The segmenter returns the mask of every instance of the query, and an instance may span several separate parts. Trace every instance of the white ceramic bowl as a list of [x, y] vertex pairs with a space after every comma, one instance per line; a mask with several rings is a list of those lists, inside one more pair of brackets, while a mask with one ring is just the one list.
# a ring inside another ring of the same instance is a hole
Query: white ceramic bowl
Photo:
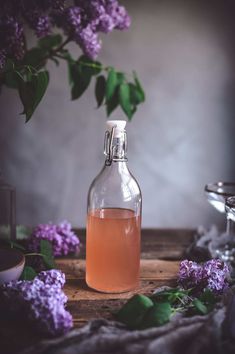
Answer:
[[13, 249], [0, 249], [0, 284], [6, 283], [13, 280], [18, 280], [22, 273], [25, 263], [25, 257], [23, 253], [17, 250]]

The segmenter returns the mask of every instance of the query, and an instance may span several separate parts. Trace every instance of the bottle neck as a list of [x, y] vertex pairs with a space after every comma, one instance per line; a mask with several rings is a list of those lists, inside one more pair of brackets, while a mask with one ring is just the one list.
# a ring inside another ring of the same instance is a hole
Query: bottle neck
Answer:
[[111, 165], [113, 161], [127, 162], [127, 136], [125, 131], [120, 132], [117, 136], [114, 135], [114, 131], [113, 128], [111, 132], [107, 131], [105, 135], [104, 148], [104, 153], [106, 156], [105, 165], [107, 166]]

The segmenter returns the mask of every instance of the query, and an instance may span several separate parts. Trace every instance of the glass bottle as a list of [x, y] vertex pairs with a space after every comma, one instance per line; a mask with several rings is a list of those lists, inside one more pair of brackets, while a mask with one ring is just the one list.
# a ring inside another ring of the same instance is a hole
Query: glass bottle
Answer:
[[2, 240], [6, 240], [6, 239], [14, 241], [16, 238], [16, 197], [15, 188], [10, 185], [4, 181], [0, 172], [0, 241]]
[[105, 164], [101, 171], [91, 184], [88, 195], [87, 225], [86, 240], [86, 281], [88, 286], [99, 291], [110, 293], [116, 293], [128, 291], [136, 288], [139, 283], [140, 261], [141, 213], [142, 202], [141, 197], [141, 192], [137, 182], [130, 172], [127, 165], [127, 137], [125, 129], [126, 121], [120, 121], [107, 121], [107, 130], [105, 134], [104, 154], [106, 155]]

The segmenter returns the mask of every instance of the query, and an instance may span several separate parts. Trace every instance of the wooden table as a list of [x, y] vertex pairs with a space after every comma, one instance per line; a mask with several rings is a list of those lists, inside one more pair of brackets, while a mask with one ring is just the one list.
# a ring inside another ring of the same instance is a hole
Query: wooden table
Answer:
[[[93, 318], [113, 318], [111, 313], [116, 310], [129, 298], [135, 293], [150, 294], [158, 287], [164, 285], [174, 285], [176, 282], [179, 260], [183, 258], [186, 247], [193, 241], [194, 230], [176, 229], [144, 229], [142, 233], [141, 272], [140, 287], [134, 291], [120, 294], [105, 294], [91, 290], [87, 286], [85, 282], [85, 231], [81, 230], [77, 232], [83, 245], [79, 257], [69, 257], [57, 259], [56, 263], [61, 270], [66, 274], [66, 283], [64, 290], [68, 298], [68, 303], [67, 308], [72, 314], [74, 321], [74, 327], [80, 327]], [[24, 324], [19, 325], [10, 323], [4, 326], [0, 324], [0, 340], [1, 348], [4, 348], [4, 354], [10, 353], [12, 354], [27, 346], [37, 342], [42, 339], [31, 332], [31, 329]]]

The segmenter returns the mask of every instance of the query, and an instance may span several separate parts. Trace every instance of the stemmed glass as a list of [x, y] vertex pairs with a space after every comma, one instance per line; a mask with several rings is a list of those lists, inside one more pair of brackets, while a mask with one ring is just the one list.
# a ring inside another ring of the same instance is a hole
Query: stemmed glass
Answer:
[[[205, 191], [207, 198], [208, 202], [217, 210], [222, 213], [226, 213], [227, 221], [226, 232], [221, 235], [221, 241], [217, 244], [216, 255], [224, 261], [227, 262], [231, 262], [235, 260], [235, 244], [232, 235], [232, 228], [233, 222], [231, 217], [232, 213], [235, 209], [231, 206], [231, 198], [234, 198], [235, 202], [235, 182], [218, 182], [214, 183], [210, 183], [205, 186]], [[230, 200], [230, 204], [227, 204], [228, 200]]]
[[235, 196], [231, 196], [233, 197], [229, 197], [226, 199], [225, 208], [227, 219], [227, 230], [226, 232], [228, 236], [228, 243], [226, 244], [226, 248], [224, 253], [225, 257], [225, 261], [227, 260], [232, 263], [234, 263], [235, 259], [235, 210]]

